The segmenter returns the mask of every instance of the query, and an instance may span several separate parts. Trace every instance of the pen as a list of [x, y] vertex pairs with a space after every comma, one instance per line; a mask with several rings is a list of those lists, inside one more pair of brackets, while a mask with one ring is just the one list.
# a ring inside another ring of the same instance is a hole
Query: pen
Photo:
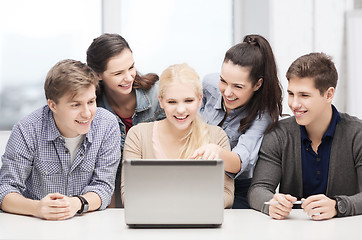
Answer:
[[[269, 202], [264, 202], [264, 204], [268, 205], [277, 204], [280, 202], [276, 201], [267, 201]], [[304, 202], [302, 201], [296, 201], [292, 202], [292, 204], [301, 204]]]

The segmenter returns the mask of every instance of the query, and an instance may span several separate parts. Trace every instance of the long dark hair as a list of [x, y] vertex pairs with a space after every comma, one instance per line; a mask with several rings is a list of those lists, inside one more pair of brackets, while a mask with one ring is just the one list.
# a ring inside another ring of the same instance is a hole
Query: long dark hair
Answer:
[[[125, 49], [132, 51], [128, 43], [123, 37], [118, 34], [112, 34], [106, 33], [93, 40], [87, 51], [87, 63], [95, 72], [99, 74], [103, 73], [106, 69], [109, 59], [121, 53]], [[140, 88], [146, 90], [150, 89], [159, 78], [157, 74], [151, 73], [142, 76], [139, 72], [137, 72], [134, 81], [133, 88]]]
[[282, 113], [282, 89], [277, 74], [277, 69], [275, 59], [270, 45], [266, 39], [259, 35], [246, 35], [242, 43], [240, 43], [230, 48], [225, 55], [224, 62], [231, 61], [233, 64], [250, 68], [250, 74], [249, 78], [253, 86], [255, 85], [261, 77], [263, 80], [262, 86], [257, 90], [247, 104], [248, 115], [240, 121], [239, 131], [243, 133], [249, 128], [254, 120], [258, 116], [260, 117], [266, 110], [271, 117], [272, 123], [267, 130], [268, 132], [277, 122]]

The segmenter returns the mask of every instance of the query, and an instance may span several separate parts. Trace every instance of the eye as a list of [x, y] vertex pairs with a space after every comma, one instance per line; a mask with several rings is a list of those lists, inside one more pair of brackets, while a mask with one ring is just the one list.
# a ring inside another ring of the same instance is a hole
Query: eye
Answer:
[[81, 104], [77, 103], [74, 103], [76, 104], [72, 104], [71, 107], [75, 108], [79, 106]]
[[289, 97], [290, 96], [291, 96], [295, 95], [291, 92], [288, 92]]
[[193, 99], [186, 99], [185, 102], [187, 103], [191, 103], [195, 100]]
[[87, 103], [91, 105], [95, 103], [95, 100], [91, 100]]
[[177, 102], [173, 100], [170, 100], [166, 102], [169, 104], [175, 104]]
[[226, 84], [226, 81], [222, 78], [220, 78], [220, 82]]
[[244, 88], [242, 87], [244, 86], [236, 85], [235, 84], [235, 88], [240, 89]]

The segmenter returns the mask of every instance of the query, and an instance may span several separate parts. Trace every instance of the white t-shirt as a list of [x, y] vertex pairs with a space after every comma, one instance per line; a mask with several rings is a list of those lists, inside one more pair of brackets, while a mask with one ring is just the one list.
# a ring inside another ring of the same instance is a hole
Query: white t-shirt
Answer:
[[84, 135], [79, 135], [76, 137], [72, 138], [68, 138], [64, 137], [65, 141], [65, 145], [68, 149], [70, 151], [71, 157], [71, 165], [72, 165], [78, 151], [81, 144], [83, 140], [85, 135], [83, 134]]

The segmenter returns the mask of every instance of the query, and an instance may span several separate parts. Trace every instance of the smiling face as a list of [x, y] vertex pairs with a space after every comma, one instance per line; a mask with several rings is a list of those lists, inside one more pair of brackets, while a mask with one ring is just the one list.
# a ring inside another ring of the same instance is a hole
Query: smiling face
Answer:
[[91, 123], [94, 118], [97, 109], [96, 105], [96, 101], [95, 86], [93, 85], [88, 88], [80, 91], [77, 95], [72, 98], [72, 93], [67, 94], [58, 99], [58, 103], [56, 103], [52, 100], [48, 100], [48, 104], [50, 108], [53, 112], [54, 119], [57, 127], [59, 131], [64, 137], [71, 138], [75, 137], [81, 134], [85, 134], [89, 131]]
[[219, 89], [223, 97], [224, 104], [228, 113], [233, 109], [243, 106], [251, 99], [255, 92], [261, 87], [262, 83], [262, 78], [253, 86], [249, 78], [250, 71], [248, 67], [244, 67], [234, 64], [230, 61], [228, 61], [223, 63], [222, 68], [219, 85]]
[[295, 116], [297, 123], [300, 125], [306, 126], [307, 130], [310, 127], [314, 126], [318, 127], [319, 123], [323, 122], [325, 118], [330, 116], [331, 112], [331, 104], [334, 94], [334, 89], [335, 88], [331, 87], [321, 95], [320, 91], [315, 87], [313, 78], [299, 78], [295, 77], [289, 79], [288, 90], [288, 103], [289, 107], [292, 111]]
[[121, 53], [116, 56], [109, 59], [106, 70], [100, 75], [100, 79], [103, 80], [105, 90], [117, 94], [125, 95], [129, 94], [132, 90], [132, 88], [136, 74], [136, 70], [134, 66], [134, 61], [132, 53], [129, 49], [124, 49]]
[[182, 131], [188, 130], [190, 128], [191, 124], [196, 117], [198, 113], [198, 109], [201, 105], [202, 95], [197, 94], [194, 87], [189, 83], [182, 83], [175, 81], [177, 82], [170, 83], [165, 89], [162, 97], [159, 95], [160, 106], [164, 109], [168, 123], [176, 129]]

